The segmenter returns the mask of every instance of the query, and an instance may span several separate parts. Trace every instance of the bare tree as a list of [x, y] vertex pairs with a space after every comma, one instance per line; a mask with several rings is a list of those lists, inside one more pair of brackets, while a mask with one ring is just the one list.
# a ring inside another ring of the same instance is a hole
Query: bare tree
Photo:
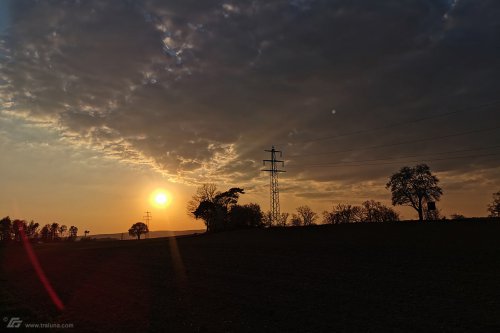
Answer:
[[[277, 222], [276, 226], [280, 226], [284, 227], [287, 226], [290, 215], [289, 213], [281, 213]], [[263, 216], [263, 224], [268, 227], [274, 226], [272, 224], [273, 221], [271, 211], [267, 211]]]
[[362, 203], [364, 216], [363, 219], [364, 222], [383, 222], [383, 218], [381, 212], [381, 206], [382, 206], [380, 202], [376, 202], [373, 200], [368, 200]]
[[216, 185], [212, 183], [202, 184], [202, 185], [198, 187], [196, 193], [192, 197], [192, 199], [188, 202], [187, 209], [189, 215], [194, 217], [194, 213], [199, 206], [201, 202], [206, 201], [210, 202], [214, 202], [215, 197], [218, 193]]
[[300, 206], [296, 209], [298, 214], [298, 215], [302, 222], [302, 225], [307, 226], [314, 225], [318, 217], [316, 213], [308, 206], [306, 205], [302, 205], [304, 206]]
[[322, 223], [325, 224], [337, 224], [337, 217], [334, 211], [328, 211], [324, 210], [322, 214], [323, 215], [323, 219]]
[[362, 203], [362, 222], [390, 222], [399, 220], [399, 214], [393, 209], [373, 200], [368, 200]]
[[281, 213], [279, 219], [279, 226], [283, 227], [287, 226], [288, 222], [288, 219], [290, 214], [285, 212], [286, 213]]
[[368, 200], [363, 203], [362, 206], [355, 206], [347, 204], [339, 204], [330, 211], [323, 211], [323, 223], [328, 224], [339, 224], [361, 222], [381, 222], [398, 220], [398, 215], [394, 210], [383, 205], [379, 202], [375, 202], [374, 200]]
[[493, 199], [491, 203], [488, 206], [489, 217], [500, 217], [500, 191], [493, 194]]
[[290, 224], [293, 226], [300, 226], [302, 225], [302, 221], [300, 217], [296, 214], [292, 214], [291, 220]]
[[324, 214], [324, 218], [326, 217], [331, 223], [336, 224], [343, 224], [348, 223], [361, 222], [363, 218], [363, 212], [361, 207], [348, 204], [338, 204], [330, 213]]
[[263, 218], [262, 221], [264, 226], [268, 227], [272, 227], [272, 221], [273, 223], [272, 215], [271, 211], [267, 211], [267, 212], [263, 214]]
[[424, 218], [424, 204], [434, 200], [438, 202], [443, 192], [441, 188], [437, 185], [439, 181], [437, 177], [432, 174], [428, 165], [424, 164], [420, 164], [414, 167], [404, 167], [400, 169], [400, 171], [392, 175], [389, 181], [386, 185], [386, 188], [390, 189], [392, 193], [392, 205], [403, 205], [413, 207], [418, 213], [420, 223]]

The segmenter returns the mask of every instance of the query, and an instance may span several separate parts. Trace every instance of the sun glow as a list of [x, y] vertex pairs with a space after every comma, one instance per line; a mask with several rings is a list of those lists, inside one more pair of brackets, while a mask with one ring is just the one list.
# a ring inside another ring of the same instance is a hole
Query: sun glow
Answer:
[[160, 205], [164, 205], [167, 201], [167, 196], [163, 193], [158, 193], [155, 197], [155, 202]]
[[159, 190], [154, 191], [151, 195], [150, 200], [155, 207], [162, 208], [168, 207], [171, 201], [171, 197], [167, 191], [159, 189]]

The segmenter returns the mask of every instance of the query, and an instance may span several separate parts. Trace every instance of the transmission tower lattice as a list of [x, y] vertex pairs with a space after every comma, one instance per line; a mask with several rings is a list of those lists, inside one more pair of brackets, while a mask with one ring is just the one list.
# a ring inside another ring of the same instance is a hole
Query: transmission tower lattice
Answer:
[[150, 239], [149, 238], [149, 234], [150, 222], [152, 219], [152, 217], [151, 212], [148, 211], [144, 213], [147, 214], [143, 217], [145, 220], [148, 230], [148, 232], [146, 234], [146, 238]]
[[284, 168], [284, 160], [277, 160], [276, 156], [278, 152], [282, 158], [282, 151], [275, 150], [273, 145], [271, 150], [264, 150], [271, 153], [271, 159], [267, 160], [263, 160], [263, 164], [266, 165], [266, 162], [271, 162], [270, 169], [265, 169], [261, 171], [270, 172], [270, 202], [271, 220], [271, 224], [275, 225], [279, 223], [280, 217], [279, 189], [278, 186], [278, 173], [286, 171], [278, 169], [278, 163], [281, 163]]

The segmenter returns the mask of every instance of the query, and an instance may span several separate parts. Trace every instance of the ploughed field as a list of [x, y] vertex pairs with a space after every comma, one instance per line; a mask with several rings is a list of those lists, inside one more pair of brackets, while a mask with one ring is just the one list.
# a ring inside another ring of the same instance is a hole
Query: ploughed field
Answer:
[[164, 238], [135, 241], [103, 241], [45, 244], [34, 245], [34, 249], [49, 280], [66, 307], [61, 313], [56, 309], [32, 267], [22, 246], [13, 243], [0, 248], [0, 314], [2, 318], [18, 317], [25, 322], [72, 323], [74, 328], [60, 331], [83, 332], [250, 332], [413, 331], [500, 331], [500, 223], [468, 222], [444, 222], [424, 224], [402, 222], [390, 224], [363, 224], [258, 230], [245, 230], [177, 238]]

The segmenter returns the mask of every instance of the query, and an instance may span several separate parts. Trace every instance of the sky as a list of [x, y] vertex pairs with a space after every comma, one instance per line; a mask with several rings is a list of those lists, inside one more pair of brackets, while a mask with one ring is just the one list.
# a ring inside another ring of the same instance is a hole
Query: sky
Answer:
[[[166, 1], [55, 1], [0, 0], [0, 215], [46, 223], [58, 222], [99, 233], [124, 231], [152, 211], [151, 230], [182, 230], [203, 228], [203, 223], [188, 216], [185, 205], [200, 184], [215, 183], [221, 191], [236, 186], [247, 190], [240, 203], [258, 202], [264, 211], [269, 209], [269, 175], [262, 171], [262, 160], [271, 158], [264, 150], [274, 146], [283, 152], [286, 173], [280, 174], [280, 210], [292, 213], [297, 206], [307, 204], [319, 213], [339, 203], [359, 204], [369, 198], [390, 205], [391, 194], [385, 187], [389, 177], [403, 166], [427, 163], [439, 178], [444, 194], [437, 207], [446, 215], [484, 216], [492, 193], [500, 190], [500, 2], [492, 0], [390, 0]], [[168, 191], [171, 200], [167, 208], [154, 207], [149, 196], [157, 189]], [[395, 207], [407, 219], [417, 215], [409, 208]]]

